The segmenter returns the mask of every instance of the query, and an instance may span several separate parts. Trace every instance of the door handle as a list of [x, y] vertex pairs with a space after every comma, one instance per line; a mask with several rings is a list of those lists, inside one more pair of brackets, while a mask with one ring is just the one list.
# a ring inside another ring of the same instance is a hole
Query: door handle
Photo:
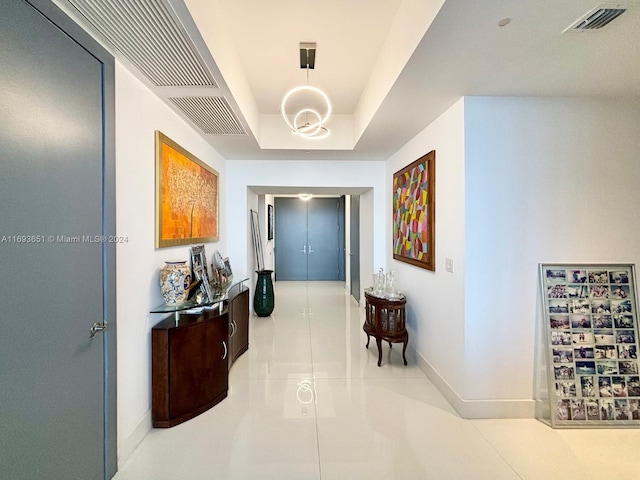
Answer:
[[303, 249], [299, 251], [302, 253], [304, 254], [308, 253], [306, 251], [306, 245], [303, 245]]
[[309, 244], [309, 254], [310, 254], [314, 253], [314, 249], [313, 251], [311, 244]]
[[90, 338], [94, 338], [95, 337], [97, 333], [102, 332], [107, 329], [108, 325], [95, 322], [92, 326], [90, 330]]
[[228, 351], [226, 343], [223, 340], [222, 342], [224, 349], [223, 359], [226, 359]]

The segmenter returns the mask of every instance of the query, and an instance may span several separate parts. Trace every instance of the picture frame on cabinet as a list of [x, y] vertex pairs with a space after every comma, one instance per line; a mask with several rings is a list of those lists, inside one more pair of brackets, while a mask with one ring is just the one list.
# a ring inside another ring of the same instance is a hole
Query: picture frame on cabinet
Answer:
[[203, 272], [202, 276], [208, 279], [207, 271], [206, 254], [204, 245], [197, 245], [190, 248], [191, 252], [191, 264], [193, 272], [199, 271]]
[[193, 275], [197, 281], [201, 281], [200, 288], [203, 294], [205, 303], [210, 303], [213, 299], [207, 267], [205, 249], [204, 245], [196, 245], [191, 247], [191, 262]]
[[221, 279], [219, 273], [219, 272], [215, 267], [213, 263], [211, 266], [211, 276], [210, 283], [213, 288], [217, 290], [221, 285]]
[[203, 303], [208, 304], [213, 302], [214, 298], [209, 281], [208, 277], [205, 276], [204, 270], [200, 269], [193, 273], [196, 279], [196, 280], [200, 281], [200, 287], [203, 297]]
[[211, 285], [216, 291], [216, 295], [222, 295], [232, 278], [232, 274], [228, 256], [223, 259], [216, 251], [215, 257], [218, 257], [211, 263]]
[[224, 259], [225, 271], [227, 277], [230, 278], [232, 277], [232, 269], [230, 263], [229, 257], [225, 257]]

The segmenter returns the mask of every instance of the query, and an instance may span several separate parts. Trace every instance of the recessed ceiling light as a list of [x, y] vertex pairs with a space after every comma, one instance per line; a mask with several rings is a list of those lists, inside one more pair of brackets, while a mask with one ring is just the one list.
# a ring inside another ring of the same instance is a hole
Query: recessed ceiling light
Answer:
[[501, 27], [503, 27], [509, 24], [510, 22], [510, 18], [506, 17], [508, 18], [504, 18], [498, 22], [498, 25]]

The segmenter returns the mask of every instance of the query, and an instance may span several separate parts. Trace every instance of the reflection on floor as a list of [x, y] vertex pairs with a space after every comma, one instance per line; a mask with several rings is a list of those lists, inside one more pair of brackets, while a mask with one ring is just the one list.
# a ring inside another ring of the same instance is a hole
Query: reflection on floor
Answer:
[[250, 318], [250, 349], [235, 363], [230, 373], [229, 397], [203, 415], [171, 429], [153, 429], [117, 475], [115, 480], [268, 480], [376, 480], [464, 480], [538, 479], [543, 480], [640, 479], [640, 429], [585, 430], [554, 430], [535, 420], [462, 420], [412, 360], [404, 367], [400, 349], [385, 347], [382, 367], [377, 367], [377, 348], [365, 349], [366, 337], [362, 331], [363, 313], [345, 291], [343, 282], [276, 282], [276, 309], [270, 318]]

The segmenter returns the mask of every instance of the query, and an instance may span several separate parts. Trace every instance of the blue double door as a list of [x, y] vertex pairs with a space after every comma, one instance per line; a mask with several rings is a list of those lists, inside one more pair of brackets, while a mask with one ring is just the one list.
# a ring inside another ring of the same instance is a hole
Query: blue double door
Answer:
[[287, 197], [276, 197], [275, 202], [275, 227], [274, 231], [275, 247], [275, 276], [278, 281], [301, 281], [312, 280], [337, 281], [344, 280], [344, 198], [313, 198], [308, 201]]

